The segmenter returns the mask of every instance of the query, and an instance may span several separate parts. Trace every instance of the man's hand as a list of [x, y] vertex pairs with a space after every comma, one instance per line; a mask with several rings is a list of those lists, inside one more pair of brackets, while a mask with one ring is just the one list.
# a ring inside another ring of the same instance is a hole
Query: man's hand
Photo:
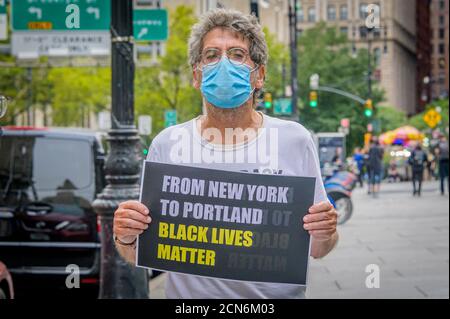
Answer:
[[335, 245], [338, 237], [337, 232], [337, 213], [333, 206], [327, 201], [311, 206], [309, 212], [303, 219], [304, 225], [304, 229], [307, 230], [312, 237], [311, 255], [316, 258], [321, 258], [330, 252]]
[[148, 228], [148, 225], [151, 221], [148, 208], [140, 202], [131, 200], [120, 203], [118, 208], [114, 214], [113, 229], [114, 233], [118, 238], [121, 242], [128, 243], [132, 243], [136, 239], [137, 235], [141, 234], [144, 230]]

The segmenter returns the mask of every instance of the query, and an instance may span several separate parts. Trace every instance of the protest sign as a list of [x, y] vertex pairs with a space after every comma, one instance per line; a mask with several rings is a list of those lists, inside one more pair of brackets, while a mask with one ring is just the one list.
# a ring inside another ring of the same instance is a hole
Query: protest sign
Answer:
[[309, 255], [310, 236], [303, 228], [303, 217], [314, 202], [315, 177], [279, 176], [234, 172], [148, 162], [144, 162], [140, 199], [150, 210], [152, 221], [148, 229], [138, 237], [137, 256], [137, 266], [167, 271], [226, 279], [259, 282], [287, 283], [305, 285]]

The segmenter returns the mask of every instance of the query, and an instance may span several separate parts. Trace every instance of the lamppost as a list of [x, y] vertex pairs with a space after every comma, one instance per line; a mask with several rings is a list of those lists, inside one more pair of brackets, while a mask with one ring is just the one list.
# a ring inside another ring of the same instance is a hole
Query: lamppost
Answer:
[[112, 98], [111, 129], [108, 133], [108, 141], [110, 145], [110, 152], [106, 160], [105, 169], [107, 184], [106, 188], [98, 196], [93, 205], [96, 212], [100, 216], [101, 230], [101, 276], [99, 298], [105, 299], [114, 298], [148, 298], [148, 283], [146, 271], [131, 265], [121, 258], [114, 247], [113, 232], [113, 214], [119, 203], [124, 200], [135, 199], [139, 198], [139, 187], [138, 183], [140, 170], [139, 145], [139, 138], [134, 123], [134, 78], [135, 68], [133, 56], [133, 28], [132, 19], [133, 1], [111, 0], [112, 82]]

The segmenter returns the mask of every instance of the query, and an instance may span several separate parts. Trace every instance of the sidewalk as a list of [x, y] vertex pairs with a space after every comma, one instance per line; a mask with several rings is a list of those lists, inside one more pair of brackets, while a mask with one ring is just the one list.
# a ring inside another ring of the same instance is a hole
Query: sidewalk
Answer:
[[[308, 298], [449, 298], [449, 197], [439, 195], [437, 182], [425, 182], [422, 198], [413, 198], [410, 183], [384, 184], [379, 198], [375, 199], [367, 195], [365, 189], [356, 189], [353, 195], [355, 210], [352, 219], [346, 224], [339, 227], [340, 240], [336, 249], [323, 259], [310, 261], [309, 284], [307, 294]], [[380, 270], [380, 288], [366, 288], [365, 282], [368, 275], [365, 271], [368, 264], [376, 264]], [[165, 298], [164, 289], [166, 274], [157, 277], [150, 282], [150, 298]]]

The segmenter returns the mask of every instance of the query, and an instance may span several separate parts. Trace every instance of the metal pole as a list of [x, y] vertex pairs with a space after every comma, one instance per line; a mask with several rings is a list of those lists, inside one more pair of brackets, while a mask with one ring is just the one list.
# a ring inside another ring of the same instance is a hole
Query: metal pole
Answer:
[[27, 107], [27, 126], [32, 126], [32, 103], [33, 91], [32, 82], [33, 78], [32, 73], [32, 69], [33, 68], [29, 67], [27, 69], [27, 79], [29, 83]]
[[372, 98], [372, 65], [371, 61], [372, 41], [371, 37], [373, 29], [368, 28], [368, 97], [369, 99]]
[[148, 281], [146, 271], [128, 263], [120, 257], [114, 246], [112, 225], [114, 212], [120, 202], [132, 199], [138, 199], [139, 195], [140, 158], [138, 148], [139, 138], [134, 123], [134, 77], [135, 69], [133, 55], [132, 1], [112, 0], [111, 5], [112, 75], [112, 111], [111, 118], [112, 127], [108, 134], [108, 141], [110, 145], [110, 152], [107, 158], [105, 168], [107, 186], [98, 196], [93, 205], [96, 212], [100, 216], [102, 245], [101, 250], [101, 284], [99, 298], [148, 298]]
[[289, 18], [290, 40], [290, 44], [291, 66], [291, 80], [292, 102], [292, 106], [293, 114], [292, 114], [295, 119], [298, 119], [298, 111], [297, 107], [298, 93], [298, 84], [297, 63], [298, 59], [297, 40], [297, 0], [289, 0]]

